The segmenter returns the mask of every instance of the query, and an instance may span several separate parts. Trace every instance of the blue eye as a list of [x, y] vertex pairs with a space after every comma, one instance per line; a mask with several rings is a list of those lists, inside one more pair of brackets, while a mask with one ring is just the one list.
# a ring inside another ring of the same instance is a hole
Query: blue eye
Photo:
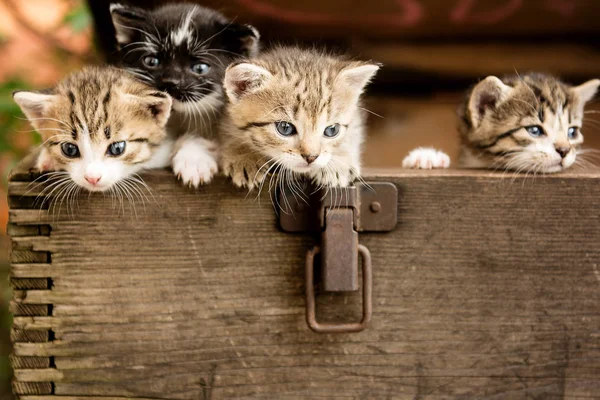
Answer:
[[159, 66], [160, 65], [160, 61], [157, 57], [151, 56], [147, 56], [143, 58], [143, 62], [147, 67], [151, 68], [155, 68]]
[[199, 63], [192, 65], [191, 69], [194, 73], [199, 74], [206, 74], [210, 69], [210, 65], [209, 65], [205, 63]]
[[338, 135], [340, 131], [340, 125], [338, 124], [334, 124], [325, 128], [324, 133], [325, 136], [330, 138], [334, 137]]
[[541, 137], [546, 135], [542, 127], [537, 125], [535, 126], [531, 126], [525, 127], [525, 128], [530, 135], [534, 137]]
[[568, 130], [568, 139], [570, 139], [572, 140], [577, 138], [579, 134], [579, 128], [577, 127], [570, 127]]
[[275, 123], [276, 129], [281, 136], [291, 136], [297, 133], [296, 128], [294, 125], [288, 122], [282, 121], [280, 121]]
[[63, 143], [61, 146], [62, 153], [67, 157], [70, 158], [77, 158], [81, 155], [79, 151], [78, 146], [72, 143]]
[[119, 142], [115, 142], [109, 145], [107, 150], [107, 154], [111, 156], [119, 156], [123, 154], [125, 150], [126, 146], [126, 142], [125, 141], [121, 141]]

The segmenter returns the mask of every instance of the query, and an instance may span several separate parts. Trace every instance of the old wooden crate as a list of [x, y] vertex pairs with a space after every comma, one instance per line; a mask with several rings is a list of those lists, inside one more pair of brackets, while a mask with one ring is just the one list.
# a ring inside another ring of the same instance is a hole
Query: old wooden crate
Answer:
[[[498, 399], [599, 398], [600, 388], [600, 172], [575, 172], [559, 175], [530, 177], [477, 171], [369, 172], [366, 180], [392, 182], [399, 190], [397, 226], [393, 232], [361, 234], [359, 241], [373, 253], [373, 320], [365, 332], [345, 334], [316, 334], [305, 323], [304, 276], [305, 254], [318, 240], [318, 235], [282, 233], [267, 194], [259, 202], [221, 179], [195, 192], [181, 187], [168, 171], [151, 172], [144, 177], [155, 198], [134, 212], [103, 195], [81, 196], [74, 212], [43, 209], [33, 201], [43, 186], [32, 189], [33, 176], [23, 164], [10, 178], [10, 222], [14, 326], [14, 390], [23, 400], [78, 399], [228, 399], [235, 398], [302, 399], [317, 398]], [[319, 319], [350, 321], [361, 316], [360, 293], [318, 296]]]

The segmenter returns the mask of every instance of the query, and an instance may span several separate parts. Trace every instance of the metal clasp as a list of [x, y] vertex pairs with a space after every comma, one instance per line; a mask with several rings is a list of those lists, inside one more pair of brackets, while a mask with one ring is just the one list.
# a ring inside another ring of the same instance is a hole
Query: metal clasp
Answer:
[[[280, 218], [281, 227], [288, 232], [321, 231], [321, 244], [308, 251], [306, 261], [306, 317], [308, 325], [313, 331], [321, 333], [348, 332], [358, 332], [365, 329], [371, 319], [372, 311], [372, 268], [370, 251], [358, 242], [358, 231], [391, 231], [397, 224], [397, 189], [395, 185], [385, 182], [375, 182], [367, 184], [359, 183], [355, 186], [336, 191], [318, 192], [308, 197], [307, 205], [301, 204], [293, 193], [282, 193], [285, 198], [280, 200], [280, 204], [295, 204], [294, 213], [281, 213]], [[314, 276], [314, 258], [321, 253], [321, 278], [323, 290], [327, 292], [353, 292], [359, 290], [358, 266], [359, 254], [362, 258], [363, 292], [363, 316], [360, 322], [354, 323], [322, 324], [317, 321]]]
[[320, 248], [317, 246], [307, 252], [305, 273], [306, 289], [306, 321], [311, 330], [318, 333], [343, 333], [360, 332], [366, 328], [371, 319], [372, 313], [372, 273], [371, 256], [369, 251], [364, 245], [358, 245], [358, 251], [361, 255], [362, 261], [363, 288], [362, 305], [363, 310], [361, 322], [353, 323], [337, 323], [333, 324], [325, 323], [318, 323], [316, 316], [316, 297], [314, 285], [314, 259], [316, 255], [320, 253]]

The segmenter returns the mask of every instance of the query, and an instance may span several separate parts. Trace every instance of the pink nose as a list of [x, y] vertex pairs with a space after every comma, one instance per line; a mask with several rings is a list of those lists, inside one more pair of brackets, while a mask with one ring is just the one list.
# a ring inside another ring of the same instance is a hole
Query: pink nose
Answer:
[[93, 177], [85, 176], [86, 182], [87, 180], [90, 184], [95, 185], [101, 180], [101, 176], [97, 177]]

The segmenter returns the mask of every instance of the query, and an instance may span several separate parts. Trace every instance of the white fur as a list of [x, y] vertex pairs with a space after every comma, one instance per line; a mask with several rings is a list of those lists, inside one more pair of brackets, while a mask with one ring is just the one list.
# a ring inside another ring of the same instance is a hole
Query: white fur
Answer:
[[[132, 172], [125, 172], [128, 168], [117, 158], [111, 158], [105, 157], [105, 148], [95, 148], [88, 135], [80, 135], [83, 137], [77, 142], [81, 157], [67, 164], [67, 169], [73, 181], [80, 186], [90, 191], [105, 191], [124, 178], [130, 175]], [[90, 183], [86, 180], [86, 176], [99, 179], [98, 183], [94, 185]]]
[[213, 143], [203, 138], [190, 136], [186, 136], [180, 140], [178, 145], [179, 149], [174, 156], [172, 162], [172, 167], [175, 175], [179, 177], [184, 184], [197, 188], [200, 184], [209, 183], [218, 169], [217, 154], [211, 148], [217, 147]]
[[196, 12], [197, 8], [194, 6], [186, 16], [178, 30], [171, 32], [171, 39], [174, 46], [180, 46], [185, 39], [190, 39], [192, 34], [191, 25], [192, 19]]
[[421, 148], [423, 147], [412, 150], [404, 160], [402, 164], [403, 168], [422, 169], [445, 169], [450, 167], [450, 158], [446, 153], [430, 148]]

